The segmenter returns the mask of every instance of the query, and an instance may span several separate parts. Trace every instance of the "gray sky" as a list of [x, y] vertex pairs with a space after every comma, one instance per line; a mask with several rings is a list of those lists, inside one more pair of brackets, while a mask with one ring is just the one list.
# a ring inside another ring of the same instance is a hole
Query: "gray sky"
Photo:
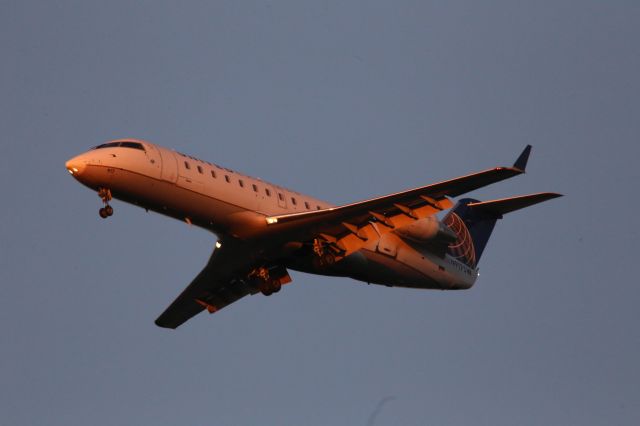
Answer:
[[[0, 423], [10, 425], [128, 424], [339, 425], [392, 425], [635, 425], [640, 423], [640, 289], [637, 270], [640, 107], [640, 3], [636, 1], [553, 1], [279, 2], [52, 2], [4, 1], [0, 3], [0, 117], [3, 154], [0, 158], [0, 285]], [[203, 267], [216, 238], [207, 232], [115, 201], [115, 216], [105, 222], [98, 217], [99, 198], [68, 176], [63, 161], [100, 142], [119, 137], [140, 137], [336, 203], [346, 203], [512, 162], [526, 143], [535, 146], [527, 175], [472, 193], [482, 199], [553, 190], [568, 196], [507, 216], [497, 227], [480, 264], [481, 276], [473, 290], [462, 292], [420, 291], [369, 286], [349, 280], [293, 274], [294, 282], [275, 297], [249, 297], [213, 316], [200, 315], [175, 332], [157, 328], [152, 321]]]

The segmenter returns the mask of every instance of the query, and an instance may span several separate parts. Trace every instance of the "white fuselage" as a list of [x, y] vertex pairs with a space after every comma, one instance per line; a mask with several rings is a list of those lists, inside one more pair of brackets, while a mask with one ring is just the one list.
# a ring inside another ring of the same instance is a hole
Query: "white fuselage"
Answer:
[[344, 276], [371, 283], [393, 286], [439, 289], [466, 289], [471, 287], [477, 278], [477, 272], [449, 255], [436, 256], [424, 245], [392, 233], [379, 233], [379, 238], [370, 238], [360, 250], [329, 266], [321, 266], [309, 259], [297, 257], [288, 258], [289, 250], [284, 248], [290, 242], [282, 240], [268, 229], [266, 218], [271, 216], [332, 208], [331, 204], [303, 194], [144, 141], [127, 139], [130, 145], [144, 148], [112, 146], [97, 147], [69, 160], [66, 165], [74, 177], [91, 189], [108, 188], [116, 198], [207, 229], [219, 235], [234, 237], [255, 245], [257, 251], [266, 256], [276, 256], [290, 268], [323, 275]]

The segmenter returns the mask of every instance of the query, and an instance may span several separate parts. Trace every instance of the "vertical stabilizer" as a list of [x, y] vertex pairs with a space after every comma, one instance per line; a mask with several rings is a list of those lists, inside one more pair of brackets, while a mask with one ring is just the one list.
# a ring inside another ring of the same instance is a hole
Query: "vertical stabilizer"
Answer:
[[443, 220], [444, 224], [454, 231], [458, 237], [457, 241], [448, 246], [448, 254], [464, 263], [472, 268], [476, 267], [493, 230], [497, 220], [501, 216], [490, 212], [474, 210], [468, 205], [479, 201], [468, 198], [459, 201]]

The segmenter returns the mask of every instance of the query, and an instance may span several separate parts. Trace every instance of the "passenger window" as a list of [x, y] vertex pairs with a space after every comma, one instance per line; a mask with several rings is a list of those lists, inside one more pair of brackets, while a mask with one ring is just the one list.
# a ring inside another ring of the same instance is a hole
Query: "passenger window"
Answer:
[[185, 168], [188, 170], [190, 169], [190, 165], [189, 162], [185, 161], [184, 164]]
[[310, 206], [308, 202], [306, 200], [304, 203], [306, 209], [310, 209]]
[[252, 183], [252, 187], [254, 192], [258, 192], [258, 188], [257, 185], [253, 184]]
[[216, 174], [214, 170], [211, 170], [211, 176], [214, 178], [216, 178]]
[[278, 198], [282, 201], [284, 201], [284, 197], [282, 193], [278, 193]]
[[228, 175], [225, 175], [225, 179], [227, 183], [230, 183], [230, 179]]
[[201, 174], [203, 174], [203, 169], [199, 164], [197, 167], [198, 172]]
[[293, 196], [291, 199], [292, 203], [294, 206], [297, 205], [297, 202], [295, 198]]
[[240, 179], [238, 182], [239, 182], [239, 186], [242, 187], [244, 187], [244, 183], [243, 180]]
[[265, 188], [265, 191], [266, 195], [270, 197], [271, 195], [271, 191], [267, 188]]

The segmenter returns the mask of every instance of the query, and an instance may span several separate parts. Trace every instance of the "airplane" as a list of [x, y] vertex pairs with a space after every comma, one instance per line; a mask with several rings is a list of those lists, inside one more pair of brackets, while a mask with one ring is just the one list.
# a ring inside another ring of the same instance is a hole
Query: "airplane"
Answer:
[[114, 214], [110, 201], [115, 198], [211, 231], [218, 237], [213, 252], [204, 268], [155, 321], [156, 326], [174, 329], [202, 311], [214, 313], [248, 295], [276, 293], [291, 280], [288, 270], [328, 276], [347, 277], [370, 284], [421, 289], [459, 290], [472, 288], [478, 276], [478, 263], [496, 223], [506, 214], [562, 195], [546, 192], [487, 201], [463, 198], [454, 203], [452, 199], [477, 189], [524, 173], [532, 147], [528, 144], [511, 167], [497, 167], [445, 181], [349, 204], [338, 206], [182, 153], [138, 139], [120, 139], [104, 143], [66, 161], [66, 169], [75, 179], [98, 194], [104, 204], [99, 210], [100, 217], [107, 218]]

